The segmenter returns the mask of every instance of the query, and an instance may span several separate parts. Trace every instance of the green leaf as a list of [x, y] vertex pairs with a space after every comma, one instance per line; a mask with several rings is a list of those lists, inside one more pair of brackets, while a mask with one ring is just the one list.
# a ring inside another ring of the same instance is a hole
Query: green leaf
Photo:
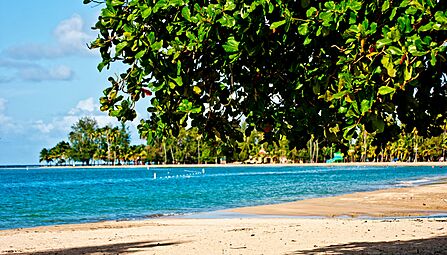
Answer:
[[222, 26], [230, 28], [234, 27], [236, 25], [236, 21], [232, 16], [224, 14], [218, 21], [218, 22], [222, 24]]
[[388, 0], [384, 1], [384, 2], [382, 6], [382, 12], [385, 12], [387, 9], [388, 11], [388, 9], [390, 5], [389, 0]]
[[285, 24], [286, 20], [281, 20], [283, 21], [278, 21], [271, 24], [270, 29], [274, 29], [279, 27]]
[[182, 13], [181, 11], [183, 17], [187, 20], [189, 21], [191, 20], [191, 16], [190, 16], [191, 14], [188, 6], [184, 6], [182, 9]]
[[383, 66], [387, 69], [387, 72], [390, 77], [395, 77], [397, 72], [394, 68], [394, 65], [392, 60], [392, 56], [387, 54], [383, 56], [381, 62]]
[[395, 91], [395, 88], [393, 88], [386, 86], [381, 86], [378, 91], [378, 94], [381, 95], [386, 95], [392, 93], [396, 92]]
[[327, 27], [331, 26], [331, 22], [333, 22], [333, 15], [335, 15], [331, 12], [322, 12], [319, 14], [319, 18], [323, 20], [323, 24], [322, 25], [326, 27]]
[[127, 45], [127, 41], [124, 41], [116, 45], [115, 51], [115, 55], [117, 56], [120, 55], [123, 50]]
[[418, 52], [417, 47], [414, 45], [410, 45], [408, 48], [408, 52], [411, 54], [413, 54], [417, 52]]
[[97, 67], [98, 71], [101, 72], [105, 66], [106, 64], [104, 62], [100, 62]]
[[333, 95], [333, 99], [339, 99], [343, 97], [347, 94], [348, 94], [348, 91], [342, 91], [340, 92], [339, 92]]
[[413, 68], [411, 65], [409, 69], [406, 68], [404, 72], [404, 77], [405, 81], [407, 81], [411, 79], [412, 77]]
[[136, 59], [141, 59], [139, 58], [143, 57], [146, 52], [146, 50], [142, 50], [138, 52], [135, 56]]
[[431, 30], [432, 30], [434, 23], [432, 22], [430, 22], [426, 24], [420, 27], [419, 27], [418, 31], [421, 32], [425, 32]]
[[235, 3], [231, 1], [227, 1], [224, 6], [224, 11], [231, 11], [235, 9], [236, 8], [236, 4]]
[[436, 59], [436, 55], [435, 51], [431, 51], [431, 58], [430, 62], [432, 66], [435, 66], [437, 61]]
[[354, 11], [358, 11], [361, 10], [362, 6], [362, 2], [357, 1], [353, 0], [352, 0], [348, 2], [350, 2], [349, 6], [348, 4], [348, 8], [349, 8]]
[[301, 24], [298, 28], [298, 31], [300, 35], [304, 35], [303, 36], [308, 34], [308, 23], [303, 23], [305, 24]]
[[157, 51], [161, 49], [163, 45], [163, 40], [156, 42], [151, 45], [151, 47], [153, 51]]
[[180, 60], [178, 60], [177, 63], [177, 76], [180, 76], [181, 72], [181, 68], [182, 64]]
[[362, 99], [361, 106], [361, 113], [362, 115], [367, 112], [369, 111], [370, 107], [370, 101], [365, 99], [363, 101]]
[[416, 14], [418, 10], [417, 8], [413, 6], [409, 6], [406, 10], [405, 13], [410, 15], [414, 15]]
[[348, 126], [342, 129], [344, 130], [343, 137], [347, 140], [351, 140], [353, 135], [356, 130], [357, 124], [353, 124], [355, 125]]
[[447, 22], [447, 18], [446, 14], [445, 14], [441, 11], [437, 11], [435, 14], [435, 20], [440, 23], [442, 24], [446, 24]]
[[176, 6], [175, 7], [184, 5], [184, 2], [181, 0], [169, 0], [169, 4], [172, 6]]
[[383, 48], [383, 47], [392, 43], [392, 40], [385, 38], [386, 39], [381, 39], [376, 42], [376, 48], [379, 49]]
[[376, 33], [377, 29], [377, 24], [376, 22], [372, 22], [370, 26], [370, 34], [372, 34]]
[[151, 15], [152, 11], [152, 10], [150, 7], [146, 9], [142, 12], [141, 16], [142, 14], [143, 19], [145, 19]]
[[239, 48], [239, 41], [238, 43], [232, 35], [231, 37], [229, 37], [227, 41], [223, 46], [225, 52], [229, 53], [233, 53], [238, 52]]
[[147, 37], [148, 37], [149, 43], [152, 44], [155, 42], [155, 33], [154, 32], [150, 32]]
[[182, 86], [183, 85], [183, 81], [181, 76], [179, 76], [173, 79], [178, 86]]
[[307, 37], [306, 38], [303, 44], [303, 45], [307, 45], [311, 43], [312, 41], [312, 40], [309, 36]]
[[119, 6], [124, 4], [124, 2], [122, 1], [116, 0], [112, 0], [111, 3], [112, 6]]
[[165, 0], [160, 0], [154, 5], [153, 9], [153, 13], [157, 13], [160, 8], [162, 9], [167, 7], [167, 4]]
[[393, 55], [397, 55], [402, 56], [403, 53], [402, 50], [394, 46], [389, 46], [391, 47], [388, 47], [387, 51]]
[[200, 95], [202, 91], [200, 87], [196, 86], [195, 87], [194, 85], [193, 90], [196, 94]]
[[317, 11], [318, 10], [314, 7], [309, 8], [306, 12], [306, 14], [307, 18], [311, 18]]
[[393, 65], [392, 67], [388, 68], [387, 67], [387, 72], [389, 76], [394, 78], [395, 76], [396, 78], [397, 71], [394, 67]]
[[393, 20], [397, 12], [397, 9], [399, 8], [396, 7], [394, 8], [393, 9], [389, 19], [390, 21]]
[[268, 4], [269, 8], [268, 13], [272, 13], [274, 10], [274, 6], [270, 1]]
[[335, 8], [335, 3], [332, 1], [327, 1], [329, 2], [325, 2], [324, 5], [327, 9], [332, 10], [336, 9]]

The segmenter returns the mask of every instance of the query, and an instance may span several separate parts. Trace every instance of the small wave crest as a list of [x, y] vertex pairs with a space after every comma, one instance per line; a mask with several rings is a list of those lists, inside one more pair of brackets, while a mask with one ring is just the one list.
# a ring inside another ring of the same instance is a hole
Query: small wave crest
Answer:
[[396, 186], [403, 187], [412, 187], [417, 186], [430, 184], [435, 183], [443, 179], [447, 178], [446, 176], [437, 176], [435, 177], [426, 177], [418, 179], [408, 180], [398, 181], [396, 184]]

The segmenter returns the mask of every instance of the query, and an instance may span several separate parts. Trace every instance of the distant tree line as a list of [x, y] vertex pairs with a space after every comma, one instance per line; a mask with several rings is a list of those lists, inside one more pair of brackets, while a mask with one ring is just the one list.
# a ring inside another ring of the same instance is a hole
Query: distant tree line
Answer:
[[289, 139], [283, 135], [278, 142], [267, 142], [263, 131], [248, 131], [246, 122], [236, 129], [236, 132], [240, 132], [244, 139], [240, 142], [224, 142], [216, 137], [205, 137], [199, 133], [197, 128], [181, 128], [177, 136], [170, 135], [161, 139], [155, 138], [151, 144], [130, 145], [130, 133], [125, 125], [99, 127], [94, 119], [86, 117], [81, 119], [71, 127], [71, 131], [68, 135], [68, 141], [61, 141], [51, 149], [43, 148], [40, 153], [40, 162], [44, 162], [48, 165], [70, 165], [74, 164], [91, 165], [118, 165], [175, 164], [218, 163], [223, 161], [228, 162], [257, 163], [291, 163], [308, 162], [312, 163], [323, 162], [333, 157], [334, 152], [343, 152], [345, 162], [381, 162], [400, 161], [407, 162], [444, 160], [447, 147], [447, 125], [443, 125], [444, 132], [440, 136], [428, 137], [420, 136], [416, 127], [412, 132], [406, 133], [403, 128], [400, 134], [395, 140], [379, 144], [375, 143], [378, 133], [368, 133], [365, 128], [357, 130], [358, 138], [354, 140], [347, 146], [343, 143], [336, 144], [323, 140], [315, 139], [312, 135], [303, 148], [290, 147]]
[[71, 127], [71, 131], [68, 135], [69, 142], [65, 141], [58, 142], [54, 147], [49, 149], [45, 148], [40, 151], [40, 162], [44, 161], [48, 164], [62, 165], [78, 163], [85, 165], [98, 164], [96, 163], [116, 165], [114, 164], [120, 164], [125, 160], [124, 156], [130, 148], [130, 135], [124, 124], [119, 127], [106, 126], [104, 127], [99, 127], [95, 119], [86, 117], [81, 119]]

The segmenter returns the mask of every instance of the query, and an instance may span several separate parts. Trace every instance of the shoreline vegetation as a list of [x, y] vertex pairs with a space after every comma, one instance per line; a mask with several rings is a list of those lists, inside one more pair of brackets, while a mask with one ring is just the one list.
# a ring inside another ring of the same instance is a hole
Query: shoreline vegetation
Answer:
[[284, 135], [277, 141], [270, 140], [265, 132], [254, 130], [248, 131], [247, 123], [243, 123], [235, 131], [241, 134], [240, 141], [222, 140], [216, 137], [204, 137], [197, 128], [181, 128], [178, 135], [166, 137], [159, 139], [146, 139], [151, 142], [147, 144], [131, 145], [130, 133], [124, 124], [115, 127], [109, 126], [99, 127], [95, 119], [86, 117], [81, 119], [71, 127], [72, 131], [68, 135], [68, 141], [61, 141], [51, 148], [43, 148], [40, 153], [39, 162], [46, 162], [46, 165], [57, 165], [61, 166], [74, 165], [104, 165], [108, 166], [139, 165], [214, 164], [238, 163], [251, 164], [274, 164], [337, 162], [353, 163], [364, 162], [416, 162], [441, 162], [445, 161], [447, 146], [447, 125], [442, 127], [444, 131], [439, 136], [425, 137], [419, 135], [417, 129], [407, 133], [403, 130], [395, 139], [380, 143], [376, 133], [369, 133], [365, 130], [358, 130], [362, 135], [347, 144], [342, 141], [336, 143], [323, 139], [318, 139], [312, 136], [308, 141], [301, 141], [299, 146], [292, 146], [292, 141]]
[[[397, 253], [415, 254], [420, 251], [430, 254], [442, 253], [447, 247], [447, 231], [445, 227], [447, 209], [446, 182], [442, 180], [438, 183], [413, 187], [381, 190], [370, 192], [362, 192], [339, 196], [272, 205], [232, 209], [232, 212], [249, 213], [250, 217], [213, 218], [202, 218], [187, 219], [179, 217], [168, 217], [134, 221], [110, 221], [93, 223], [75, 224], [4, 230], [0, 231], [0, 253], [17, 254], [79, 254], [83, 253], [122, 254], [146, 254], [150, 252], [158, 254], [293, 254], [344, 252], [343, 254], [353, 254], [360, 249], [366, 254]], [[267, 218], [255, 216], [274, 213]], [[417, 217], [441, 214], [435, 217]], [[365, 218], [359, 216], [369, 216], [378, 218]]]
[[240, 162], [233, 163], [217, 164], [171, 164], [149, 165], [92, 165], [88, 166], [76, 165], [75, 166], [69, 165], [64, 166], [42, 165], [35, 167], [42, 168], [80, 168], [78, 169], [87, 168], [146, 168], [150, 169], [165, 168], [205, 168], [228, 167], [341, 167], [345, 166], [350, 167], [354, 166], [363, 167], [373, 166], [382, 167], [417, 167], [422, 166], [443, 167], [447, 167], [447, 162], [438, 162], [433, 162], [361, 162], [327, 163], [283, 163], [285, 164], [277, 163], [251, 164], [244, 164]]
[[75, 169], [96, 168], [117, 168], [115, 169], [124, 168], [146, 168], [150, 169], [165, 168], [205, 168], [228, 167], [341, 167], [345, 166], [350, 167], [354, 166], [363, 167], [373, 166], [380, 167], [417, 167], [422, 166], [443, 167], [447, 167], [447, 162], [433, 161], [435, 162], [357, 162], [323, 163], [274, 163], [252, 164], [245, 164], [241, 162], [237, 162], [221, 164], [216, 164], [212, 163], [208, 164], [175, 164], [145, 165], [74, 165], [76, 166], [70, 165], [0, 165], [0, 169], [31, 169], [42, 168], [53, 169], [71, 168]]

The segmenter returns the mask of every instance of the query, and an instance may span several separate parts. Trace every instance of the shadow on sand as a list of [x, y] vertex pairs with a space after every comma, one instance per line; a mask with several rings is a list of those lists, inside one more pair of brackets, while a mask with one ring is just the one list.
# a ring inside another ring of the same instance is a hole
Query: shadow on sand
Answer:
[[371, 254], [440, 254], [447, 254], [447, 236], [434, 237], [434, 238], [403, 241], [375, 242], [356, 242], [336, 245], [332, 245], [325, 247], [316, 248], [311, 250], [299, 250], [288, 254], [333, 254], [348, 255]]
[[93, 254], [130, 254], [136, 252], [148, 251], [150, 248], [166, 246], [181, 244], [186, 242], [175, 242], [153, 241], [141, 241], [143, 242], [138, 242], [118, 243], [106, 245], [92, 246], [61, 249], [36, 252], [10, 253], [4, 253], [2, 254], [27, 255], [57, 255], [78, 255], [82, 254], [86, 255]]

